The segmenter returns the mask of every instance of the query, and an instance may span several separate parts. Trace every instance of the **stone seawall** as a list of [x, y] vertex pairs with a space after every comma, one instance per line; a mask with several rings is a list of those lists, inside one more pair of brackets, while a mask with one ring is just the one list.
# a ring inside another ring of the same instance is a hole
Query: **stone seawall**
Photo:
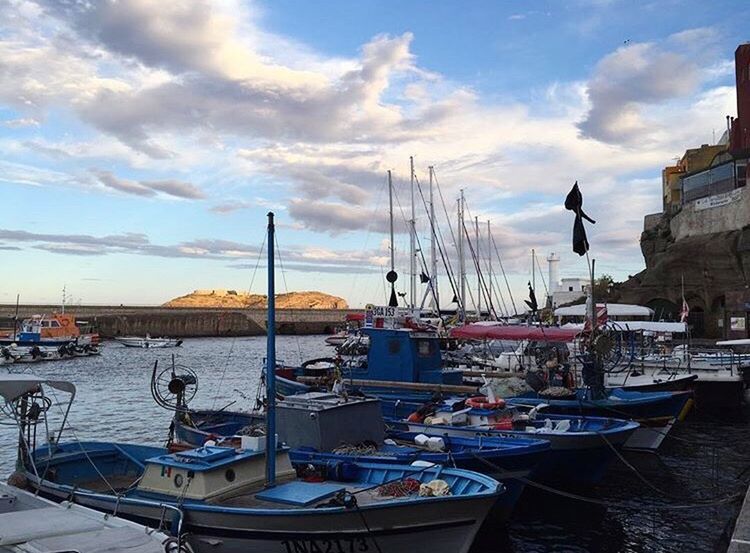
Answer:
[[[74, 313], [79, 320], [84, 319], [92, 323], [103, 337], [150, 334], [154, 336], [189, 337], [232, 336], [252, 336], [265, 334], [267, 311], [260, 309], [202, 309], [113, 306], [71, 306], [65, 310]], [[327, 334], [342, 326], [348, 313], [356, 313], [362, 310], [312, 310], [290, 309], [276, 311], [276, 329], [281, 334]], [[19, 319], [35, 314], [44, 314], [59, 310], [59, 306], [20, 306]], [[15, 305], [0, 305], [0, 317], [7, 323], [15, 314]]]

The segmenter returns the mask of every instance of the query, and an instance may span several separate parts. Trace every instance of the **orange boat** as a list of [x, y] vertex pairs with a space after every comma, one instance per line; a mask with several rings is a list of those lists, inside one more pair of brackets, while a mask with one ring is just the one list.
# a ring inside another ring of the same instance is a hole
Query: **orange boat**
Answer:
[[81, 331], [81, 326], [88, 323], [77, 321], [75, 315], [68, 313], [54, 313], [50, 315], [35, 315], [21, 323], [19, 332], [10, 331], [0, 340], [0, 344], [6, 344], [15, 343], [20, 346], [27, 345], [40, 345], [51, 346], [68, 344], [72, 342], [81, 346], [99, 343], [99, 335], [95, 333], [85, 333]]

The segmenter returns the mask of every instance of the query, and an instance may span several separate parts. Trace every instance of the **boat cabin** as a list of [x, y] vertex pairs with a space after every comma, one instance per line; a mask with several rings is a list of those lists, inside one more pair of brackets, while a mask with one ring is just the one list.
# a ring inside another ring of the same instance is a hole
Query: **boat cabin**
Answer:
[[[236, 450], [230, 447], [204, 446], [200, 448], [146, 459], [143, 476], [138, 485], [138, 491], [156, 494], [197, 500], [216, 501], [244, 493], [262, 486], [265, 479], [265, 451], [245, 450]], [[277, 475], [280, 479], [293, 476], [295, 472], [288, 457], [288, 448], [278, 448], [276, 456], [276, 467]]]
[[374, 380], [456, 385], [462, 384], [463, 374], [459, 371], [447, 371], [442, 368], [442, 360], [438, 336], [434, 333], [418, 331], [406, 328], [396, 329], [368, 328], [361, 330], [370, 340], [367, 358], [367, 379]]

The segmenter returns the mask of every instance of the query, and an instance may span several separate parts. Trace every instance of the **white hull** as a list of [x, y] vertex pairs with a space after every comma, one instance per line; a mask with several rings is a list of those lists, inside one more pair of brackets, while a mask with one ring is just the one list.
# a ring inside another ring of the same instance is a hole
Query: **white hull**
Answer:
[[162, 348], [177, 347], [182, 344], [182, 340], [168, 338], [134, 337], [117, 337], [114, 339], [125, 347], [144, 348], [152, 349], [153, 348]]

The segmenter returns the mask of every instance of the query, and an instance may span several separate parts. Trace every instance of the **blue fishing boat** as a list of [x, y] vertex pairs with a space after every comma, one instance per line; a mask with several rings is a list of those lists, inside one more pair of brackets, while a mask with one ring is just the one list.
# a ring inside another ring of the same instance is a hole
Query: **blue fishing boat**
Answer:
[[[488, 437], [545, 439], [552, 445], [549, 454], [534, 473], [535, 479], [558, 484], [572, 484], [589, 485], [598, 483], [604, 476], [610, 462], [638, 428], [638, 423], [619, 419], [546, 414], [537, 412], [525, 413], [512, 409], [489, 409], [465, 407], [461, 399], [425, 408], [422, 404], [399, 401], [397, 405], [385, 403], [385, 409], [402, 416], [385, 418], [390, 429], [422, 433], [428, 436], [445, 437]], [[412, 411], [412, 416], [403, 416], [408, 411]]]
[[[88, 507], [159, 527], [170, 526], [172, 534], [186, 540], [197, 553], [295, 553], [301, 551], [374, 551], [450, 553], [468, 551], [477, 531], [504, 489], [496, 480], [477, 473], [435, 465], [420, 466], [342, 462], [295, 467], [289, 458], [288, 449], [277, 445], [274, 372], [267, 377], [266, 434], [256, 449], [210, 446], [173, 453], [163, 448], [112, 442], [60, 442], [76, 388], [67, 382], [45, 380], [29, 375], [0, 375], [0, 392], [19, 427], [19, 471], [15, 480], [24, 479], [31, 489], [56, 501], [71, 500]], [[71, 393], [61, 428], [48, 445], [36, 446], [37, 426], [48, 427], [47, 412], [52, 402], [42, 389], [46, 385]], [[268, 366], [275, 366], [274, 248], [269, 246]], [[274, 244], [273, 215], [269, 214], [268, 244]]]
[[644, 392], [630, 391], [617, 388], [606, 391], [605, 398], [593, 398], [589, 389], [577, 389], [571, 399], [560, 399], [541, 396], [537, 393], [530, 393], [506, 400], [510, 406], [533, 407], [544, 414], [549, 414], [608, 417], [615, 417], [637, 421], [641, 425], [624, 446], [628, 449], [637, 450], [657, 450], [675, 423], [683, 420], [691, 408], [693, 395], [691, 391], [675, 392]]
[[[500, 480], [506, 489], [493, 510], [493, 519], [508, 518], [523, 490], [525, 479], [533, 476], [536, 467], [545, 460], [550, 444], [543, 439], [469, 437], [429, 439], [414, 433], [394, 431], [386, 434], [379, 400], [370, 398], [345, 398], [331, 394], [312, 392], [293, 396], [276, 403], [277, 431], [280, 441], [291, 446], [290, 457], [294, 464], [356, 462], [400, 464], [427, 462], [482, 472]], [[173, 421], [174, 440], [172, 448], [196, 447], [208, 443], [238, 447], [262, 426], [257, 414], [187, 411], [177, 410]]]

